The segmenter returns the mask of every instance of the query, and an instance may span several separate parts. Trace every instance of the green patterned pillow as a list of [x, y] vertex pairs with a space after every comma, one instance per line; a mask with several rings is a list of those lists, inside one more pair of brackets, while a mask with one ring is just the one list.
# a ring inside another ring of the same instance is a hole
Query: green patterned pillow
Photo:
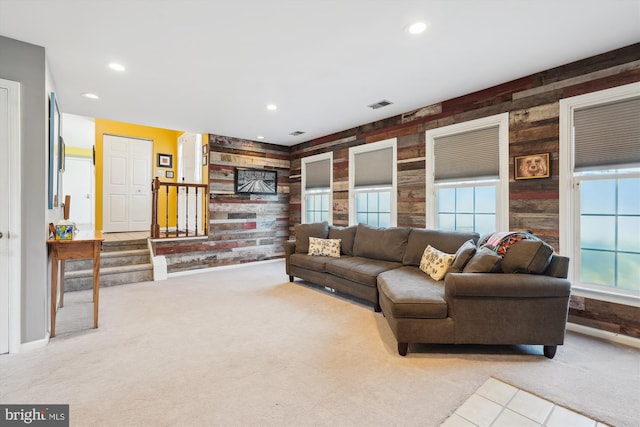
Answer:
[[308, 255], [313, 256], [321, 256], [340, 257], [341, 239], [320, 239], [322, 238], [309, 237], [309, 246]]
[[437, 281], [442, 280], [453, 262], [455, 258], [455, 254], [449, 254], [439, 251], [428, 244], [422, 256], [419, 268], [426, 273], [432, 278]]

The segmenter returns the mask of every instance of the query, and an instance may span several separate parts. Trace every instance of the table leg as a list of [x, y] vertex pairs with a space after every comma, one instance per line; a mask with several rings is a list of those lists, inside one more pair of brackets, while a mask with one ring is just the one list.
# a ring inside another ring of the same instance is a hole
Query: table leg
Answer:
[[99, 298], [99, 289], [100, 281], [99, 277], [100, 267], [100, 246], [101, 246], [99, 242], [95, 242], [93, 249], [93, 300], [94, 308], [94, 328], [98, 328], [98, 320]]
[[51, 300], [50, 315], [51, 319], [50, 332], [50, 336], [51, 338], [55, 337], [56, 314], [57, 306], [57, 287], [58, 265], [58, 257], [55, 248], [52, 252], [51, 279]]
[[64, 285], [65, 281], [64, 277], [65, 273], [65, 260], [60, 260], [59, 274], [60, 278], [60, 302], [59, 307], [63, 307], [64, 305], [64, 294], [65, 290]]

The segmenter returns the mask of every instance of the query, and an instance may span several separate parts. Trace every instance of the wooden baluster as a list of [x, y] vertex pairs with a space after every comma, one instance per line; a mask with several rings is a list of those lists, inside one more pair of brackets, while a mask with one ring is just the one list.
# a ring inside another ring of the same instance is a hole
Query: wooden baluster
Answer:
[[152, 220], [150, 233], [152, 238], [159, 238], [160, 232], [158, 221], [158, 192], [160, 185], [159, 179], [156, 176], [152, 182]]
[[179, 237], [179, 191], [180, 187], [178, 186], [174, 187], [176, 188], [176, 237]]
[[165, 222], [166, 220], [165, 227], [165, 237], [169, 237], [168, 218], [169, 214], [168, 210], [169, 202], [169, 186], [165, 186], [166, 190], [165, 211]]
[[197, 238], [199, 229], [198, 214], [198, 210], [199, 212], [198, 206], [199, 186], [194, 189], [196, 190], [195, 199], [195, 235]]
[[188, 213], [189, 199], [189, 188], [190, 187], [186, 186], [185, 207], [185, 229], [186, 235], [188, 238], [189, 234], [189, 217]]

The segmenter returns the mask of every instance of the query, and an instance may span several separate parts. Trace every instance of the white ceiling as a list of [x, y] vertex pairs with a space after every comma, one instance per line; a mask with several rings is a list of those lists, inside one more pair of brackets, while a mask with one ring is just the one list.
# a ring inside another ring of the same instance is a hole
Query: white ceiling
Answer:
[[[184, 131], [225, 135], [255, 140], [261, 134], [266, 142], [291, 145], [405, 112], [640, 41], [640, 0], [166, 0], [0, 0], [0, 35], [44, 46], [62, 112]], [[430, 27], [422, 35], [410, 36], [405, 27], [417, 20], [425, 20]], [[111, 60], [124, 64], [128, 71], [119, 74], [106, 67]], [[376, 111], [366, 106], [384, 99], [394, 103]], [[83, 91], [99, 94], [100, 100], [82, 98]], [[278, 111], [266, 111], [267, 103], [278, 104]], [[304, 136], [289, 136], [292, 131], [305, 131]]]

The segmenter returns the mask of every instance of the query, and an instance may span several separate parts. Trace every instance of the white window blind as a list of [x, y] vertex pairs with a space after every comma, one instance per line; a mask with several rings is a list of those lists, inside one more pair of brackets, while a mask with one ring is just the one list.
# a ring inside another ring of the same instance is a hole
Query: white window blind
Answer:
[[330, 162], [328, 158], [323, 160], [306, 163], [305, 180], [305, 189], [328, 189], [331, 187], [330, 178]]
[[356, 153], [354, 156], [355, 168], [354, 185], [356, 188], [360, 187], [383, 186], [389, 186], [393, 185], [393, 147], [388, 147], [379, 150]]
[[434, 138], [435, 181], [454, 180], [462, 180], [470, 178], [499, 178], [499, 126], [494, 126], [488, 128], [480, 129], [462, 133]]
[[575, 147], [575, 167], [576, 171], [613, 166], [640, 164], [640, 98], [632, 98], [624, 100], [575, 110], [574, 115]]

